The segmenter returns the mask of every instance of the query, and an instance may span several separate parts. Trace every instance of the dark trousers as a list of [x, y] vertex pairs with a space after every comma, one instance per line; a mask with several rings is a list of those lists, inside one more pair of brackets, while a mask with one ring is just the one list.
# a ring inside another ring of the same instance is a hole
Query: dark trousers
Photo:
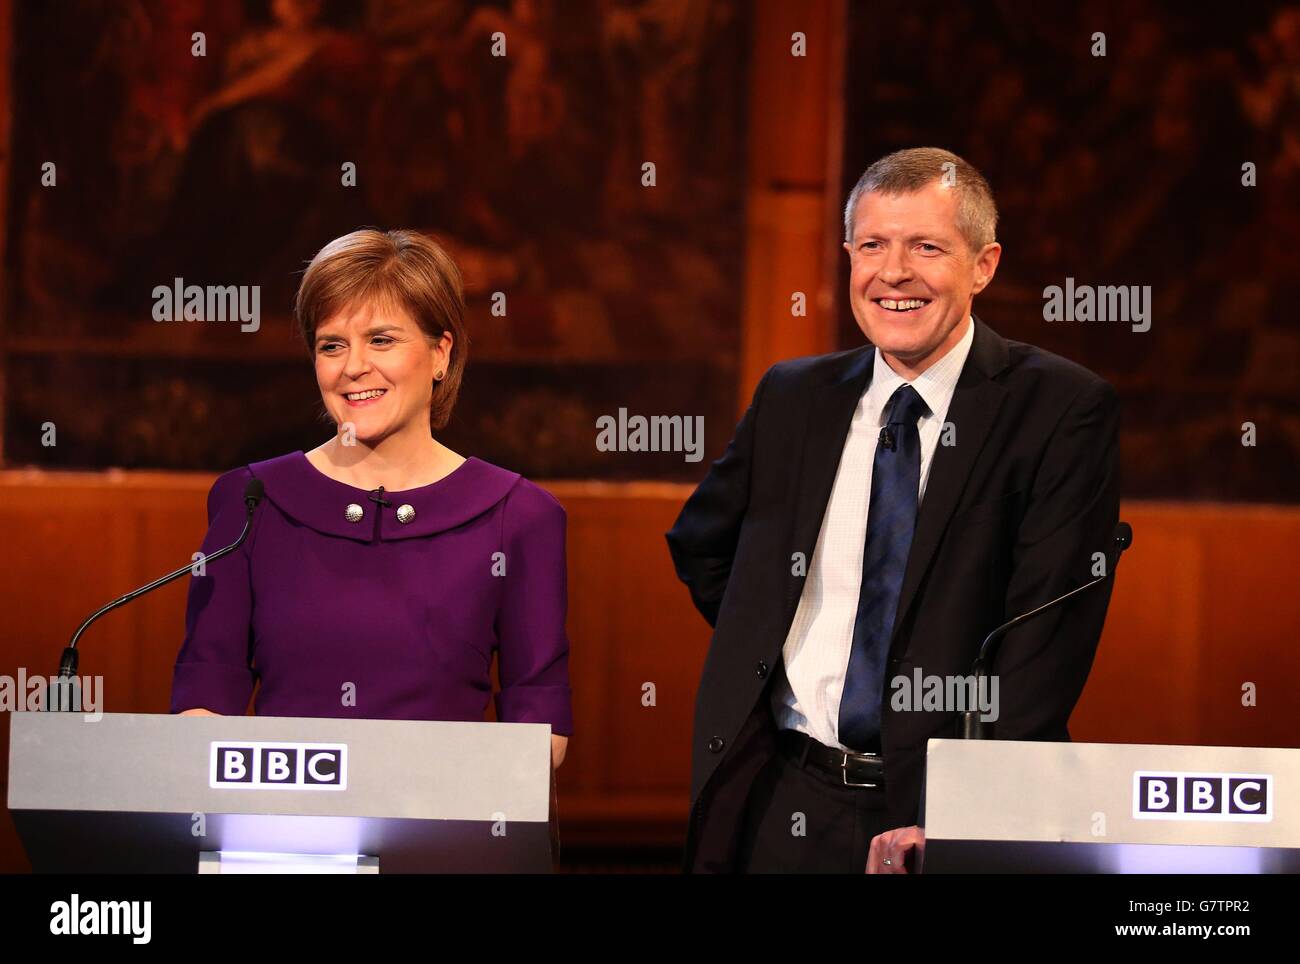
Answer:
[[871, 838], [888, 829], [884, 789], [844, 786], [842, 777], [826, 773], [806, 760], [806, 753], [796, 756], [784, 739], [753, 783], [747, 801], [736, 864], [738, 871], [749, 873], [864, 873]]

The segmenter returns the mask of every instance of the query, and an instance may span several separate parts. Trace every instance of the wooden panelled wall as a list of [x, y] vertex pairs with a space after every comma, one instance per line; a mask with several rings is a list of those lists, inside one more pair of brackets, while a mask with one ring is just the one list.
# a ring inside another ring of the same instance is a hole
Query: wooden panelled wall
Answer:
[[[1122, 510], [1135, 529], [1135, 544], [1124, 558], [1096, 666], [1071, 725], [1075, 738], [1089, 741], [1298, 746], [1292, 703], [1300, 687], [1300, 611], [1294, 596], [1293, 548], [1300, 539], [1300, 508], [1129, 503]], [[687, 809], [691, 713], [710, 632], [674, 576], [663, 538], [690, 486], [651, 484], [544, 483], [568, 511], [571, 665], [577, 728], [558, 782], [562, 839], [569, 844], [675, 843], [681, 841]], [[213, 477], [151, 473], [64, 474], [0, 471], [0, 528], [8, 537], [0, 563], [0, 610], [4, 613], [2, 674], [52, 674], [68, 637], [85, 615], [123, 592], [187, 561], [205, 532], [205, 495]], [[105, 709], [110, 712], [167, 713], [171, 668], [183, 635], [185, 579], [104, 617], [83, 639], [82, 673], [105, 676]], [[26, 865], [6, 814], [0, 833], [0, 871]], [[0, 714], [0, 772], [7, 774], [8, 717]], [[1257, 706], [1242, 707], [1242, 685], [1257, 684]], [[655, 684], [655, 706], [642, 705], [643, 684]]]
[[746, 255], [739, 410], [743, 411], [765, 369], [778, 360], [835, 350], [835, 284], [841, 251], [838, 227], [842, 160], [842, 123], [846, 17], [843, 0], [824, 0], [804, 5], [761, 0], [754, 7], [748, 140]]

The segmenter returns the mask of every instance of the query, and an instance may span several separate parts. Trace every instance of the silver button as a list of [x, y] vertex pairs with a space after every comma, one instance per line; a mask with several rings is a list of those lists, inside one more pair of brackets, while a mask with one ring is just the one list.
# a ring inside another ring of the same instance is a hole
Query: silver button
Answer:
[[361, 505], [353, 503], [347, 506], [345, 512], [345, 518], [350, 522], [355, 523], [361, 521], [364, 515], [364, 510]]
[[405, 524], [413, 521], [416, 515], [415, 509], [409, 504], [402, 504], [397, 510], [396, 515], [399, 522]]

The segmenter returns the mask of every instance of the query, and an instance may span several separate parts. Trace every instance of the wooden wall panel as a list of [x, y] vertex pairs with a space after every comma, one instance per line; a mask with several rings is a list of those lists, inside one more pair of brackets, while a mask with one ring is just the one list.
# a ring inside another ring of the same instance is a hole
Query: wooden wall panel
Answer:
[[[760, 0], [754, 6], [750, 92], [746, 212], [747, 218], [742, 359], [738, 406], [743, 413], [763, 372], [778, 360], [836, 350], [834, 293], [840, 249], [835, 228], [839, 199], [846, 10], [842, 0], [820, 0], [806, 5]], [[806, 316], [793, 316], [791, 310], [794, 292], [806, 295]], [[803, 57], [792, 54], [793, 34], [803, 33], [806, 44]]]
[[[1291, 704], [1300, 688], [1300, 611], [1293, 586], [1300, 535], [1300, 508], [1127, 502], [1123, 514], [1135, 527], [1135, 544], [1124, 558], [1094, 672], [1070, 726], [1075, 740], [1300, 746]], [[663, 537], [691, 487], [671, 484], [546, 483], [568, 510], [571, 662], [577, 730], [559, 778], [561, 827], [565, 844], [627, 844], [680, 842], [687, 810], [690, 729], [695, 690], [710, 634], [673, 574]], [[4, 472], [0, 472], [0, 526], [10, 537], [0, 558], [0, 673], [52, 673], [71, 630], [95, 607], [187, 560], [205, 533], [205, 497], [212, 475]], [[102, 619], [84, 638], [83, 671], [106, 676], [106, 709], [111, 712], [166, 712], [172, 663], [183, 635], [185, 587], [183, 580]], [[25, 863], [6, 815], [0, 818], [0, 869], [21, 869]], [[0, 717], [0, 785], [7, 787], [8, 720]], [[1258, 706], [1242, 707], [1239, 693], [1246, 680], [1258, 684]], [[642, 705], [645, 683], [655, 684], [655, 706]]]
[[[1296, 723], [1293, 702], [1300, 688], [1300, 609], [1294, 584], [1300, 560], [1300, 508], [1279, 506], [1135, 502], [1124, 505], [1124, 516], [1135, 529], [1134, 545], [1124, 556], [1093, 674], [1070, 725], [1075, 739], [1103, 742], [1138, 742], [1260, 746], [1300, 746], [1300, 724]], [[1242, 706], [1242, 688], [1248, 682], [1257, 686], [1257, 705]]]
[[670, 527], [689, 487], [646, 483], [615, 485], [557, 483], [548, 486], [564, 503], [569, 515], [571, 673], [574, 687], [576, 731], [559, 778], [562, 829], [566, 840], [585, 843], [630, 841], [670, 843], [680, 838], [688, 800], [690, 730], [694, 695], [710, 634], [672, 571], [663, 534]]

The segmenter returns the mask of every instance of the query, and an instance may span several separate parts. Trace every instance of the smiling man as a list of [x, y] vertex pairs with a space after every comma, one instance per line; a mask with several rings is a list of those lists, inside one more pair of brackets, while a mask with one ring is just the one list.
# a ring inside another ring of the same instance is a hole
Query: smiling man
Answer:
[[[923, 147], [891, 154], [867, 168], [844, 209], [851, 307], [868, 346], [776, 364], [764, 375], [730, 445], [686, 504], [667, 538], [677, 572], [715, 631], [696, 700], [688, 871], [900, 873], [920, 869], [925, 835], [918, 822], [926, 740], [953, 735], [960, 707], [895, 700], [895, 680], [921, 675], [953, 681], [969, 674], [981, 641], [995, 626], [1091, 579], [1118, 521], [1118, 399], [1109, 384], [1078, 365], [1029, 345], [1003, 339], [972, 314], [973, 299], [992, 281], [1000, 259], [995, 202], [983, 175], [951, 151]], [[994, 736], [1001, 739], [1066, 740], [1069, 717], [1090, 670], [1109, 599], [1110, 581], [1006, 635], [992, 670], [1000, 685]]]

